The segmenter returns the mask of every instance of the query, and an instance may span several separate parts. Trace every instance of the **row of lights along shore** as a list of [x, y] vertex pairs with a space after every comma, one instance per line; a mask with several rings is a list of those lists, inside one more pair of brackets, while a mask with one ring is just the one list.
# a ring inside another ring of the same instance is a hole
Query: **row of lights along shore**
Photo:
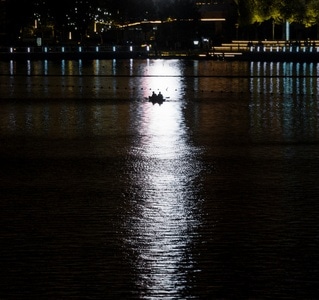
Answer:
[[[45, 46], [45, 47], [41, 48], [44, 53], [47, 53], [51, 51], [51, 48]], [[27, 53], [29, 53], [34, 52], [34, 48], [32, 47], [27, 47], [26, 49]], [[77, 47], [77, 52], [81, 53], [85, 49], [81, 46]], [[9, 49], [10, 54], [11, 53], [13, 53], [17, 51], [17, 48], [11, 47]], [[66, 52], [67, 48], [63, 46], [61, 47], [60, 48], [60, 52], [62, 53]], [[133, 52], [134, 49], [132, 45], [131, 44], [128, 48], [129, 52]], [[101, 50], [99, 46], [95, 46], [95, 52], [100, 52]], [[116, 52], [118, 48], [116, 46], [112, 46], [112, 51], [115, 52]], [[150, 46], [147, 45], [146, 47], [146, 51], [149, 52], [150, 50]], [[55, 52], [59, 52], [56, 50], [59, 49], [55, 47]]]

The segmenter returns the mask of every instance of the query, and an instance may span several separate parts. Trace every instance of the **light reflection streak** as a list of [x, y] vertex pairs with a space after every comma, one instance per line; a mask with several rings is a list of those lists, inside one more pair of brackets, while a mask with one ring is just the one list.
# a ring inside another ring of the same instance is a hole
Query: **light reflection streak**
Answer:
[[[134, 191], [137, 195], [134, 204], [134, 211], [130, 217], [127, 226], [130, 230], [130, 238], [128, 247], [132, 248], [137, 255], [136, 259], [133, 263], [137, 269], [138, 277], [136, 284], [142, 299], [151, 299], [158, 296], [162, 299], [182, 298], [183, 292], [187, 285], [187, 281], [190, 272], [194, 271], [192, 255], [188, 250], [193, 242], [192, 237], [199, 223], [195, 213], [198, 206], [194, 181], [200, 169], [197, 165], [196, 152], [188, 143], [186, 129], [182, 114], [181, 101], [165, 102], [162, 106], [145, 103], [141, 112], [139, 128], [141, 139], [137, 145], [132, 150], [134, 161], [135, 177], [131, 179], [134, 183]], [[154, 78], [148, 77], [143, 85], [154, 86]], [[178, 78], [174, 83], [180, 91], [182, 84]], [[163, 81], [161, 87], [166, 85]]]
[[31, 61], [29, 60], [27, 60], [27, 75], [30, 76], [32, 72], [32, 68]]
[[[74, 61], [68, 60], [61, 60], [60, 64], [46, 60], [40, 62], [36, 61], [26, 61], [24, 67], [17, 69], [16, 62], [10, 61], [10, 75], [20, 75], [13, 78], [9, 77], [7, 86], [11, 87], [4, 91], [2, 97], [11, 97], [46, 98], [50, 99], [57, 98], [76, 98], [85, 99], [89, 98], [110, 99], [126, 99], [144, 101], [154, 92], [161, 92], [166, 99], [174, 100], [180, 96], [181, 92], [176, 82], [180, 80], [182, 67], [183, 63], [179, 60], [155, 60], [147, 59], [137, 62], [133, 59], [128, 60], [114, 60], [110, 61], [98, 60], [93, 60], [91, 65], [81, 60]], [[150, 79], [145, 81], [143, 77], [147, 77]], [[26, 78], [20, 77], [24, 74]]]
[[314, 79], [314, 75], [319, 71], [314, 64], [286, 63], [268, 63], [262, 67], [259, 62], [251, 64], [251, 78], [250, 82], [251, 100], [250, 108], [251, 112], [251, 130], [252, 136], [260, 137], [268, 134], [270, 139], [281, 140], [285, 140], [298, 139], [299, 136], [306, 136], [310, 140], [318, 134], [317, 114], [318, 108], [318, 91], [317, 84]]
[[156, 93], [161, 92], [166, 98], [174, 100], [181, 96], [180, 92], [182, 89], [180, 76], [182, 72], [181, 71], [181, 62], [177, 60], [168, 61], [164, 60], [148, 60], [146, 67], [148, 71], [145, 75], [149, 75], [150, 77], [140, 79], [143, 81], [139, 84], [145, 87], [143, 90], [143, 97], [146, 98], [151, 95], [152, 90]]
[[46, 75], [48, 75], [48, 70], [49, 72], [48, 67], [48, 60], [44, 60], [43, 73]]
[[16, 65], [15, 61], [11, 60], [10, 59], [9, 68], [10, 71], [9, 72], [10, 75], [14, 75], [16, 67]]

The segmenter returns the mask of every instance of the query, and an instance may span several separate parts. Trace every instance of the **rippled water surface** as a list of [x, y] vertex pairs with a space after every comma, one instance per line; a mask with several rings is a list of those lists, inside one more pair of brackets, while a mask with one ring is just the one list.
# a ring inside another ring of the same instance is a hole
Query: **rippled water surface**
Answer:
[[[0, 299], [319, 299], [319, 163], [318, 80], [319, 66], [315, 64], [164, 60], [96, 60], [92, 61], [52, 61], [0, 62], [0, 198]], [[152, 91], [164, 93], [165, 102], [161, 105], [147, 101]]]

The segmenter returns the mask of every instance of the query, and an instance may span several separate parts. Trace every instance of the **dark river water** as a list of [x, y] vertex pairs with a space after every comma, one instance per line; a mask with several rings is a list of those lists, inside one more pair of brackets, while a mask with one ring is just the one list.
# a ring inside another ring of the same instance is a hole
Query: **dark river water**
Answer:
[[[0, 61], [0, 299], [55, 299], [281, 299], [319, 299], [319, 93], [318, 86], [319, 64], [163, 60], [96, 60], [92, 61]], [[153, 91], [162, 93], [166, 101], [162, 105], [149, 103], [148, 97]]]

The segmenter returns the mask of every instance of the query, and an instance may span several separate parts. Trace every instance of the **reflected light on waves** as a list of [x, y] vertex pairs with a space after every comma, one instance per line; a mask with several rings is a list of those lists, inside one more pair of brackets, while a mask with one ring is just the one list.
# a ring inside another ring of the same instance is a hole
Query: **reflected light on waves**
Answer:
[[133, 263], [137, 269], [138, 277], [136, 284], [142, 299], [149, 299], [156, 297], [163, 299], [181, 298], [186, 288], [190, 270], [194, 271], [192, 255], [190, 251], [193, 236], [199, 223], [195, 215], [197, 207], [196, 190], [194, 179], [197, 175], [198, 169], [196, 165], [195, 153], [188, 143], [185, 125], [183, 121], [181, 102], [167, 102], [160, 106], [149, 103], [144, 103], [139, 127], [141, 139], [133, 150], [134, 177], [132, 181], [134, 186], [131, 194], [135, 194], [132, 213], [129, 219], [130, 236], [129, 245], [136, 255], [136, 259]]
[[168, 62], [164, 60], [155, 60], [151, 62], [149, 60], [147, 63], [147, 75], [150, 77], [142, 77], [141, 87], [148, 87], [144, 91], [144, 97], [150, 96], [150, 92], [153, 91], [156, 93], [161, 92], [165, 98], [176, 100], [181, 96], [179, 94], [182, 89], [181, 74], [181, 61], [175, 60]]

